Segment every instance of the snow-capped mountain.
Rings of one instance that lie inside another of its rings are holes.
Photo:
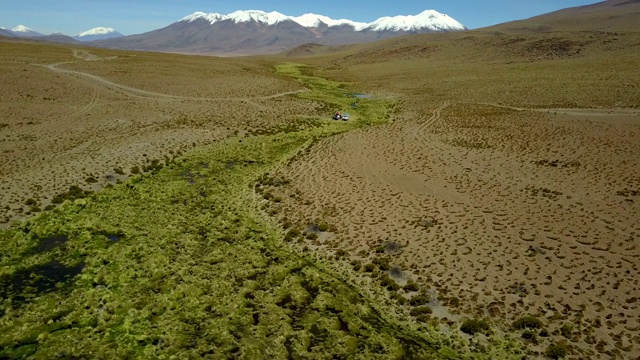
[[[380,18],[370,23],[359,22],[346,19],[336,20],[319,14],[306,14],[299,16],[289,16],[276,12],[266,12],[259,10],[234,11],[228,14],[195,12],[164,28],[141,34],[126,36],[120,38],[95,41],[91,45],[121,49],[191,53],[229,55],[263,54],[281,52],[306,43],[314,43],[324,45],[337,45],[368,42],[395,36],[422,33],[465,30],[464,26],[448,16],[433,10],[427,10],[417,15],[386,17]]]
[[[343,19],[335,20],[330,18],[326,16],[309,13],[296,17],[289,17],[294,21],[303,26],[309,28],[315,28],[320,26],[324,24],[330,27],[335,26],[347,25],[352,27],[356,30],[361,30],[365,28],[369,25],[368,23],[358,22],[352,21],[347,19]]]
[[[226,15],[215,13],[196,12],[183,18],[178,21],[183,21],[192,22],[199,19],[204,19],[211,24],[224,21],[229,20],[237,24],[238,23],[253,21],[270,25],[274,25],[280,22],[288,20],[290,17],[274,11],[268,13],[258,10],[248,10],[246,11],[237,11]]]
[[[384,17],[378,19],[370,24],[367,28],[376,31],[417,31],[425,29],[429,29],[435,31],[449,31],[464,30],[465,28],[462,24],[445,14],[442,14],[434,10],[427,10],[417,15]]]
[[[11,31],[15,36],[24,37],[38,36],[42,36],[44,35],[31,29],[23,25],[19,25],[11,29]]]
[[[81,41],[88,41],[108,39],[122,37],[124,35],[109,27],[98,27],[91,29],[73,36],[74,39]]]
[[[179,20],[181,22],[192,22],[202,18],[212,24],[226,20],[230,20],[236,23],[253,21],[270,25],[272,25],[289,20],[293,21],[304,27],[310,28],[314,28],[324,24],[330,27],[346,25],[353,27],[355,31],[369,30],[378,31],[419,31],[427,29],[433,31],[453,31],[467,29],[461,24],[446,14],[442,14],[434,10],[427,10],[417,15],[382,17],[370,23],[357,22],[346,19],[335,20],[326,16],[308,13],[298,17],[287,16],[277,12],[266,12],[258,10],[249,10],[245,11],[238,11],[228,14],[196,12]]]

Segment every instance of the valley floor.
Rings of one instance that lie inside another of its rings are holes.
[[[423,112],[398,111],[393,124],[363,129],[323,140],[308,154],[279,172],[289,185],[274,189],[282,202],[273,206],[289,221],[304,223],[312,219],[329,224],[333,233],[313,241],[318,250],[330,254],[346,254],[346,260],[373,263],[382,258],[395,268],[400,282],[415,281],[433,294],[429,305],[444,323],[470,317],[489,318],[508,330],[513,322],[527,314],[540,318],[552,336],[572,345],[578,358],[634,358],[640,354],[639,270],[640,198],[640,128],[639,111],[603,110],[594,111],[513,109],[484,104],[444,102],[428,105]],[[527,336],[534,349],[549,341],[537,331]]]
[[[56,351],[59,356],[150,357],[174,356],[217,357],[230,353],[247,358],[326,355],[363,356],[382,353],[386,358],[520,358],[524,356],[611,359],[640,357],[640,110],[614,108],[634,101],[636,94],[617,95],[617,80],[584,77],[594,66],[590,59],[515,59],[496,65],[499,54],[486,61],[414,59],[415,46],[385,56],[405,56],[404,67],[378,62],[380,56],[314,60],[328,67],[284,63],[283,59],[235,60],[52,47],[39,53],[27,44],[2,44],[2,82],[0,110],[9,115],[0,124],[1,253],[0,356],[45,358]],[[471,41],[506,42],[500,37],[452,39],[451,52]],[[358,82],[343,83],[327,80],[345,76],[376,90],[359,97]],[[619,60],[621,77],[635,69],[632,54]],[[328,120],[336,109],[352,113],[348,123]],[[614,63],[608,55],[596,58],[603,70]],[[602,98],[593,84],[601,83],[609,90]]]

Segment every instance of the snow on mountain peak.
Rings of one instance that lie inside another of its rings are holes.
[[[305,27],[309,27],[311,28],[316,27],[323,23],[331,27],[332,26],[348,25],[352,26],[356,30],[360,30],[365,28],[369,25],[368,23],[356,22],[347,19],[343,19],[335,20],[330,18],[326,16],[309,13],[296,17],[290,17],[290,19]]]
[[[77,37],[89,36],[94,35],[103,35],[112,33],[116,32],[113,28],[107,27],[97,27],[78,34],[75,36]]]
[[[10,31],[17,32],[31,32],[35,31],[23,25],[19,25],[15,27]]]
[[[427,28],[433,30],[443,31],[456,30],[465,30],[464,26],[452,18],[445,14],[442,14],[434,10],[426,10],[417,15],[382,17],[370,24],[369,28],[378,31],[386,30],[397,31],[408,31]]]
[[[207,21],[211,24],[221,21],[227,20],[231,20],[236,23],[253,21],[265,23],[269,25],[273,25],[279,22],[284,21],[289,19],[289,17],[277,12],[266,12],[258,10],[247,10],[243,11],[236,11],[225,15],[217,13],[212,13],[196,12],[181,19],[180,21],[192,22],[198,19],[203,19]]]
[[[215,13],[194,12],[196,13],[191,14],[179,20],[181,21],[188,22],[192,22],[196,20],[201,18],[208,21],[208,22],[212,24],[218,21],[221,21],[224,16],[224,15],[216,13]]]
[[[245,11],[236,11],[227,15],[228,18],[232,20],[236,23],[253,21],[265,23],[269,25],[273,25],[278,23],[289,19],[289,17],[280,13],[274,11],[267,13],[263,11],[257,10],[249,10]]]
[[[382,17],[370,23],[357,22],[346,19],[335,20],[326,16],[309,13],[296,17],[284,15],[275,11],[269,13],[258,10],[244,10],[227,14],[196,12],[181,19],[180,22],[192,22],[199,19],[203,19],[213,24],[220,21],[231,20],[236,23],[254,21],[271,25],[288,20],[294,21],[302,26],[310,28],[316,27],[323,23],[331,27],[333,26],[348,25],[353,27],[357,32],[365,29],[377,31],[389,30],[390,31],[408,31],[424,29],[439,31],[464,30],[464,26],[447,15],[438,12],[434,10],[427,10],[417,15]]]

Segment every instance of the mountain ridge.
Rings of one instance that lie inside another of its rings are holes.
[[[396,36],[418,33],[462,31],[468,28],[446,15],[429,9],[417,15],[382,17],[371,23],[363,23],[345,19],[335,20],[322,15],[306,14],[297,17],[289,16],[274,11],[269,13],[259,10],[240,10],[227,14],[197,12],[190,14],[163,28],[140,34],[111,39],[88,42],[94,46],[118,49],[186,53],[187,54],[210,54],[224,56],[271,54],[281,52],[306,43],[319,43],[323,45],[341,45],[353,43],[365,43]]]
[[[220,21],[230,20],[236,23],[254,21],[272,25],[289,20],[293,21],[305,27],[310,28],[316,27],[323,23],[330,27],[346,25],[353,27],[355,31],[360,31],[370,29],[378,31],[391,30],[403,30],[408,31],[423,28],[428,28],[432,30],[450,31],[465,30],[466,27],[454,19],[445,14],[440,13],[435,10],[426,10],[416,15],[402,15],[381,17],[372,22],[368,23],[354,21],[347,19],[336,20],[326,16],[317,14],[309,13],[298,16],[288,16],[275,11],[269,13],[259,10],[240,10],[227,14],[196,12],[186,16],[178,21],[192,22],[198,19],[205,19],[212,25]]]

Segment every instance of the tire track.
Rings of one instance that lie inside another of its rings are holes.
[[[72,63],[74,62],[63,62],[48,65],[36,64],[33,65],[45,67],[55,72],[67,74],[76,77],[81,77],[89,80],[95,84],[101,85],[113,91],[132,97],[154,100],[179,100],[202,101],[232,101],[243,102],[255,106],[260,107],[261,105],[255,103],[251,100],[268,100],[280,97],[292,95],[308,91],[307,89],[302,89],[277,93],[269,95],[253,97],[219,97],[215,98],[201,97],[195,97],[172,95],[144,90],[119,84],[89,73],[72,70],[62,69],[57,66]]]
[[[94,87],[92,98],[89,103],[73,114],[70,116],[75,117],[76,117],[87,113],[95,107],[100,97],[100,90],[96,87]]]

